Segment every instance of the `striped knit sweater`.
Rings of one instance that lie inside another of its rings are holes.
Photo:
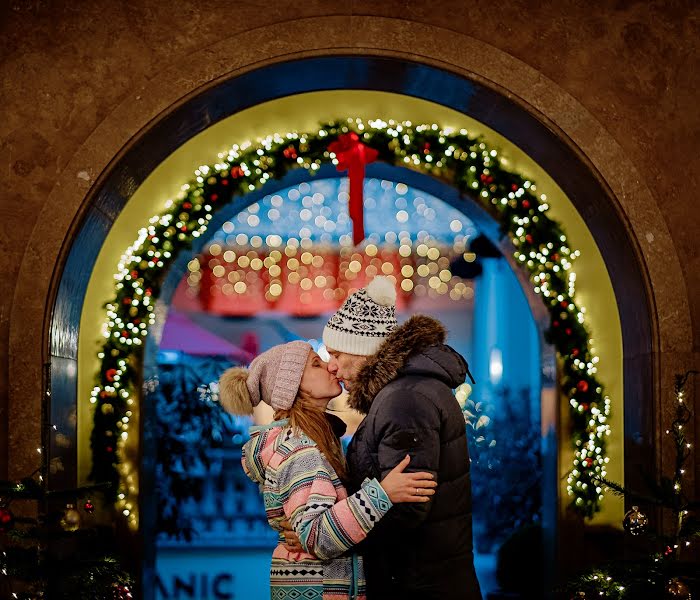
[[[251,440],[244,444],[242,462],[246,474],[261,487],[269,524],[280,533],[278,545],[273,553],[271,572],[271,596],[273,600],[292,598],[328,600],[365,599],[365,583],[361,557],[348,551],[361,541],[391,507],[392,503],[376,479],[366,480],[355,494],[349,497],[337,474],[312,440],[302,433],[295,434],[286,419],[267,426],[251,427]],[[287,519],[299,537],[304,552],[290,553],[285,549],[281,523]]]

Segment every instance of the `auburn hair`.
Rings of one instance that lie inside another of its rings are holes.
[[[288,418],[293,430],[302,432],[315,442],[320,451],[327,459],[341,480],[345,480],[347,472],[346,463],[340,442],[325,414],[325,410],[315,405],[301,393],[296,399],[290,409],[275,412],[275,419],[281,419]]]

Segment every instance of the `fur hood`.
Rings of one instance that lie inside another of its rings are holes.
[[[377,350],[360,369],[349,394],[348,404],[352,408],[364,414],[368,412],[374,398],[386,385],[407,371],[407,367],[414,366],[410,371],[443,379],[453,388],[464,382],[466,374],[471,375],[463,358],[453,350],[444,344],[447,335],[444,326],[438,321],[425,315],[415,315],[393,330]],[[427,352],[425,351],[435,346],[439,347]],[[415,357],[426,352],[426,356]]]

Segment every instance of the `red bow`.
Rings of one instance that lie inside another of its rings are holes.
[[[354,131],[342,135],[328,146],[328,150],[336,155],[338,162],[337,171],[347,170],[350,183],[349,206],[349,214],[353,224],[353,241],[356,246],[365,238],[363,216],[363,186],[365,170],[365,165],[375,161],[378,156],[378,151],[360,142],[359,137]]]

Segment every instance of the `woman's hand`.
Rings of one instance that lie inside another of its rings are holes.
[[[408,473],[403,472],[410,462],[410,456],[408,454],[380,483],[382,487],[393,503],[420,502],[428,502],[434,494],[437,483],[433,478],[432,474],[426,472]]]

